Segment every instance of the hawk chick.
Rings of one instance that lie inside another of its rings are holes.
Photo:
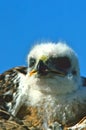
[[[59,122],[63,125],[70,126],[77,123],[79,121],[85,116],[86,116],[86,88],[82,86],[82,81],[80,76],[80,72],[78,60],[76,53],[67,45],[64,43],[42,43],[33,47],[29,54],[28,55],[28,65],[27,69],[23,67],[15,68],[8,71],[2,74],[0,78],[0,90],[1,88],[0,96],[2,101],[0,107],[0,108],[12,113],[10,114],[21,119],[26,119],[34,121],[31,116],[32,115],[34,119],[41,120],[42,124],[42,127],[47,130],[49,127],[49,125],[55,122]]]

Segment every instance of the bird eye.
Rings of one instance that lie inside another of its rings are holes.
[[[66,69],[70,68],[71,64],[69,58],[67,57],[59,57],[54,61],[55,63],[59,68]]]
[[[36,59],[32,58],[30,58],[29,63],[29,67],[31,67],[35,65],[36,61]]]
[[[60,68],[65,70],[69,68],[70,68],[71,64],[69,58],[67,57],[60,57],[56,58],[51,58],[52,65],[53,64],[56,68]]]

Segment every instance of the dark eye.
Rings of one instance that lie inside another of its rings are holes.
[[[71,65],[70,61],[68,57],[57,57],[59,58],[55,59],[55,63],[57,66],[58,67],[63,69],[67,69],[71,67]]]
[[[70,61],[68,57],[59,57],[57,58],[51,58],[50,60],[52,63],[56,68],[60,68],[65,70],[71,67],[71,65]]]
[[[36,61],[36,59],[32,58],[30,58],[29,63],[29,67],[31,67],[35,65]]]

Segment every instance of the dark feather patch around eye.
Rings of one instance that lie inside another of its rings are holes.
[[[68,57],[60,57],[56,58],[50,58],[51,65],[52,63],[56,68],[60,68],[65,70],[71,67],[71,63]]]
[[[57,60],[57,66],[64,69],[67,69],[71,67],[71,65],[70,61],[68,57],[58,57]]]
[[[35,65],[36,61],[37,60],[31,57],[29,61],[29,67],[31,67]]]

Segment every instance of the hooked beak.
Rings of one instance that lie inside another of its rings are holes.
[[[37,65],[36,68],[37,69],[35,69],[30,72],[30,76],[31,76],[36,73],[40,74],[41,75],[46,75],[49,70],[48,69],[47,65],[45,65],[45,63],[41,60],[40,60]]]
[[[36,73],[37,73],[37,70],[33,70],[29,73],[30,75],[31,76]]]
[[[58,68],[59,69],[53,69],[52,67],[48,67],[42,60],[40,60],[36,68],[37,69],[34,69],[29,73],[30,75],[31,76],[37,73],[43,76],[47,75],[49,73],[57,74],[59,76],[63,77],[67,74],[66,71],[62,70]]]

